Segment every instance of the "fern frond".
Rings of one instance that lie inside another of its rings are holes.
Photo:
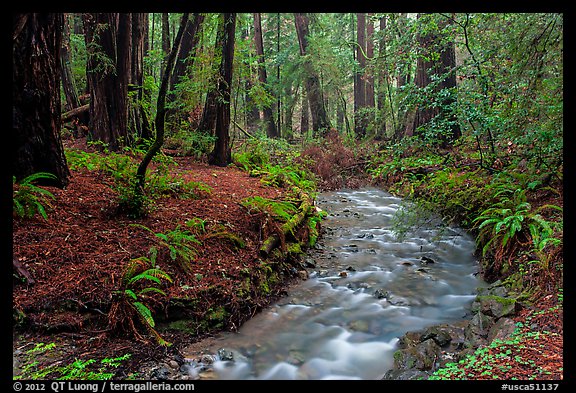
[[[131,303],[131,304],[137,312],[143,322],[147,325],[153,328],[155,327],[155,322],[152,315],[151,311],[147,306],[140,302],[136,301]]]

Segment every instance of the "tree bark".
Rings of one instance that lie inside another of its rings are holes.
[[[265,61],[260,13],[254,13],[254,39],[256,50],[258,65],[258,69],[259,81],[268,92],[267,85],[267,74],[265,65]],[[263,109],[263,119],[266,126],[267,136],[271,138],[275,138],[279,137],[278,130],[274,121],[272,108],[266,105]]]
[[[131,104],[130,108],[129,119],[130,128],[140,139],[152,139],[152,132],[146,112],[143,105],[143,100],[150,99],[146,95],[143,88],[144,80],[144,57],[146,54],[146,46],[148,26],[148,13],[132,13],[131,41],[131,71],[129,81],[129,91],[134,92],[134,100]]]
[[[377,85],[378,87],[376,104],[378,109],[376,123],[377,130],[375,138],[378,140],[382,140],[386,135],[386,111],[386,95],[390,96],[390,88],[388,66],[386,56],[386,42],[384,36],[386,29],[386,16],[381,16],[379,23],[380,38],[378,44],[378,49],[379,57],[383,63],[384,66],[378,67],[377,74]],[[393,110],[391,110],[390,113],[392,117],[392,124],[395,125],[395,118]],[[392,108],[392,101],[390,98],[390,107]]]
[[[249,130],[254,130],[258,127],[260,119],[260,112],[259,107],[253,99],[251,95],[252,90],[254,87],[254,80],[258,78],[253,75],[258,73],[253,71],[251,55],[243,61],[243,65],[247,70],[242,75],[244,87],[244,96],[246,120],[246,125]],[[251,40],[249,26],[245,26],[243,30],[243,40],[247,42]]]
[[[233,71],[234,48],[235,40],[236,13],[224,13],[222,17],[223,40],[222,51],[222,55],[220,67],[220,74],[217,87],[218,95],[218,99],[216,103],[216,139],[214,148],[209,157],[209,164],[219,166],[226,166],[232,162],[229,130],[230,120],[230,99]]]
[[[130,66],[129,32],[130,18],[128,14],[108,13],[99,13],[91,14],[85,13],[83,16],[85,32],[86,46],[88,48],[87,77],[90,93],[90,135],[92,140],[101,141],[108,145],[110,150],[115,151],[129,142],[128,125],[128,108],[127,91]]]
[[[166,67],[167,60],[169,56],[170,52],[170,32],[169,17],[169,13],[162,13],[161,25],[162,27],[161,33],[162,50],[163,58],[161,63],[160,74],[160,79],[163,79],[164,70]]]
[[[60,136],[60,116],[61,112],[60,93],[60,57],[63,23],[63,13],[29,13],[27,14],[13,14],[12,57],[13,69],[12,95],[13,101],[12,134],[13,138],[12,159],[12,174],[19,180],[38,172],[49,172],[56,176],[55,180],[44,181],[42,184],[64,187],[69,183],[69,172]]]
[[[424,34],[419,34],[417,38],[420,50],[420,54],[417,59],[417,70],[415,83],[418,88],[423,89],[433,82],[434,76],[445,76],[433,89],[433,93],[437,93],[444,89],[450,89],[456,87],[456,80],[454,71],[455,63],[455,59],[454,40],[447,40],[440,31],[437,32],[431,31]],[[455,98],[448,94],[442,101],[441,106],[436,106],[430,103],[428,106],[417,108],[412,128],[412,133],[418,133],[418,128],[428,123],[433,119],[438,116],[453,123],[450,131],[450,135],[439,136],[442,144],[451,143],[461,135],[461,132],[454,113],[445,108],[454,102]],[[438,29],[440,30],[448,23],[444,20],[439,24]],[[434,60],[435,56],[431,55],[438,50],[439,60]],[[422,18],[419,14],[417,18]]]
[[[325,107],[324,102],[323,94],[319,78],[310,60],[306,57],[308,44],[309,26],[309,19],[307,14],[301,13],[295,13],[295,22],[301,56],[305,57],[303,65],[306,75],[305,83],[312,120],[313,132],[318,134],[323,135],[331,128]]]
[[[306,88],[302,88],[302,100],[301,119],[300,124],[301,134],[303,137],[306,136],[309,131],[309,109]]]
[[[89,111],[89,104],[85,104],[85,105],[80,106],[64,113],[61,116],[61,122],[64,123],[74,117],[79,117],[79,115],[86,113]]]
[[[355,57],[358,63],[358,68],[355,73],[354,107],[355,133],[358,138],[363,138],[366,134],[366,116],[363,111],[366,106],[366,82],[364,77],[364,73],[366,65],[366,56],[365,58],[366,44],[365,36],[366,32],[366,13],[357,13],[357,37],[355,49]]]

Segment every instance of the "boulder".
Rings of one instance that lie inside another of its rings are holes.
[[[492,295],[478,295],[472,306],[472,312],[479,312],[498,319],[502,317],[514,314],[516,310],[516,299]]]
[[[382,379],[385,380],[426,380],[429,378],[429,374],[424,371],[413,369],[404,370],[396,369],[392,369],[387,372]]]
[[[415,369],[423,371],[435,369],[435,364],[441,353],[441,349],[431,338],[420,343],[415,346],[399,350],[394,353],[394,368],[400,370],[411,369]]]
[[[501,318],[493,325],[488,334],[488,342],[491,342],[496,339],[504,341],[508,339],[513,335],[516,328],[516,324],[513,319],[504,317],[505,318]]]

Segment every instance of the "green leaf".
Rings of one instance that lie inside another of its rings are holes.
[[[132,303],[131,303],[137,311],[141,317],[143,321],[151,327],[155,327],[155,322],[153,318],[152,314],[150,310],[147,306],[140,302],[134,302]]]
[[[146,288],[145,288],[140,291],[139,291],[138,295],[142,295],[151,292],[157,293],[163,296],[166,296],[166,293],[160,289],[153,287],[148,287]]]
[[[124,292],[124,294],[136,301],[137,300],[137,296],[134,292],[133,290],[129,289],[125,289]]]

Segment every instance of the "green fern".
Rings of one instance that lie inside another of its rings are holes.
[[[36,214],[40,214],[46,221],[48,219],[45,206],[51,206],[48,199],[55,199],[54,195],[50,192],[34,184],[39,180],[54,180],[58,178],[54,175],[46,172],[37,172],[17,182],[15,176],[13,176],[13,212],[16,216],[26,218],[33,218]]]
[[[171,260],[177,262],[182,267],[185,272],[191,272],[190,263],[193,258],[195,258],[198,252],[196,246],[202,244],[190,230],[182,230],[179,225],[173,230],[163,233],[162,232],[156,233],[146,226],[139,224],[130,224],[133,226],[146,230],[154,235],[158,244],[168,250],[169,254]],[[150,250],[152,251],[156,252],[156,248]]]
[[[172,278],[166,272],[155,266],[156,253],[151,250],[150,254],[152,258],[144,257],[132,259],[125,269],[122,276],[121,283],[121,290],[115,291],[119,303],[119,307],[127,311],[128,317],[137,317],[142,323],[148,332],[154,336],[159,344],[164,345],[171,345],[155,331],[155,322],[152,313],[150,303],[155,301],[154,295],[166,296],[165,292],[159,288],[165,282],[172,282]],[[117,314],[112,313],[112,318]],[[121,313],[118,315],[124,315],[127,313]]]

